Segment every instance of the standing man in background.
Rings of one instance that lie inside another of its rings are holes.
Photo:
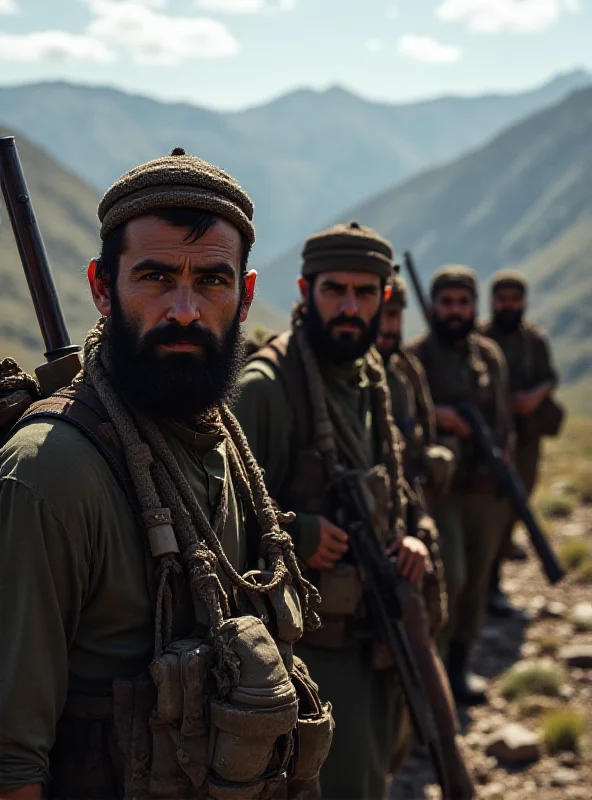
[[[527,306],[527,281],[520,272],[502,270],[493,275],[491,283],[491,318],[480,326],[481,333],[496,342],[504,354],[508,367],[511,401],[516,433],[515,463],[528,495],[533,492],[537,479],[542,436],[557,435],[563,416],[563,410],[551,399],[559,381],[548,342],[539,329],[524,319]],[[511,614],[511,607],[500,589],[500,567],[504,557],[525,557],[523,551],[511,542],[515,520],[509,519],[492,572],[488,605],[490,613],[501,617]]]
[[[489,577],[499,546],[509,510],[507,502],[498,495],[491,475],[474,450],[471,429],[456,408],[463,399],[470,399],[478,405],[501,447],[507,448],[512,428],[506,364],[498,346],[475,331],[477,279],[473,269],[452,264],[437,271],[431,281],[431,330],[413,343],[410,348],[423,364],[435,406],[438,441],[455,452],[457,466],[451,493],[435,501],[434,516],[439,532],[448,598],[448,622],[440,637],[441,653],[446,660],[451,687],[459,703],[472,704],[486,702],[485,684],[468,672],[470,651],[482,628]]]

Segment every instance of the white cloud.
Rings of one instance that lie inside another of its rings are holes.
[[[94,16],[86,31],[93,37],[105,43],[126,50],[137,63],[156,63],[166,65],[175,65],[190,58],[217,58],[235,55],[239,47],[238,42],[223,24],[215,20],[198,17],[173,17],[153,10],[137,0],[90,0],[90,6]]]
[[[399,17],[400,13],[398,8],[396,7],[389,7],[386,11],[386,17],[390,19],[396,19]]]
[[[580,10],[581,5],[580,0],[445,0],[436,9],[436,15],[445,22],[465,22],[471,31],[492,34],[507,31],[518,33],[531,33],[544,30],[555,23],[564,9],[574,13]]]
[[[397,46],[400,53],[416,60],[428,63],[438,63],[443,64],[457,62],[461,57],[462,53],[461,49],[455,46],[445,45],[428,36],[421,36],[410,34],[406,34],[399,38]]]
[[[365,44],[366,48],[372,52],[376,52],[382,49],[383,44],[381,39],[375,38],[371,38],[366,40]]]
[[[194,0],[197,7],[210,11],[224,13],[271,13],[289,11],[293,10],[297,0]]]
[[[18,9],[17,5],[15,0],[0,0],[0,14],[9,14],[16,13]]]
[[[104,43],[83,35],[76,35],[57,30],[46,30],[20,35],[14,34],[0,33],[0,60],[19,62],[28,62],[51,61],[56,62],[73,61],[86,61],[104,63],[115,60],[116,56]]]

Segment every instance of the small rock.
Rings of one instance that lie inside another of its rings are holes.
[[[566,751],[558,754],[557,759],[560,764],[565,767],[572,767],[578,764],[580,761],[578,754],[570,751]]]
[[[589,787],[582,787],[570,786],[566,788],[565,796],[571,800],[590,800],[590,791]]]
[[[585,527],[582,523],[572,522],[566,524],[562,526],[561,532],[563,536],[570,537],[578,537],[583,536],[586,532]]]
[[[540,651],[540,647],[538,643],[532,641],[526,642],[520,647],[520,654],[521,658],[526,659],[530,659],[534,658],[539,655]]]
[[[537,761],[541,754],[541,740],[539,735],[518,724],[511,723],[504,726],[489,736],[485,743],[485,751],[488,756],[493,756],[502,761],[521,762]]]
[[[522,785],[522,789],[524,792],[529,794],[537,792],[538,788],[536,782],[532,780],[527,780]]]
[[[504,711],[508,704],[506,700],[503,697],[499,696],[497,697],[493,697],[490,701],[490,707],[497,711]]]
[[[575,688],[568,684],[563,684],[559,690],[559,696],[564,699],[568,700],[572,698],[575,692]]]
[[[583,602],[576,605],[573,609],[570,616],[572,622],[576,628],[583,630],[592,630],[592,603]]]
[[[546,605],[541,612],[541,617],[552,618],[562,618],[566,616],[568,610],[566,605],[559,601],[549,601]]]
[[[546,598],[542,595],[537,595],[532,598],[528,604],[529,609],[534,612],[538,615],[541,611],[546,606],[547,602]]]
[[[565,786],[573,784],[579,780],[579,776],[576,770],[563,767],[559,767],[552,776],[550,782],[550,786]]]
[[[504,784],[498,782],[487,785],[480,791],[480,798],[487,800],[504,800],[504,795],[505,789]]]
[[[580,644],[573,645],[567,645],[559,649],[559,658],[564,661],[569,667],[586,668],[592,668],[592,645]]]

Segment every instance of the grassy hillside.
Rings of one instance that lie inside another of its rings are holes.
[[[85,275],[85,268],[89,260],[98,253],[99,246],[96,210],[99,198],[97,192],[65,169],[40,149],[19,136],[18,146],[30,193],[43,235],[72,340],[81,344],[86,333],[98,316],[90,297]],[[0,359],[10,355],[29,370],[43,362],[43,347],[26,282],[3,201],[0,199],[0,339]],[[287,316],[257,300],[250,316],[250,326],[255,327],[259,325],[272,329],[285,327]],[[0,136],[7,135],[7,131],[0,128]]]
[[[426,286],[431,272],[442,263],[457,262],[471,264],[483,279],[502,266],[516,266],[524,270],[532,282],[531,308],[533,316],[551,333],[565,380],[572,383],[592,374],[592,88],[578,91],[558,105],[537,114],[495,138],[489,145],[445,166],[424,173],[344,213],[340,219],[356,219],[371,226],[393,241],[398,251],[412,248]],[[301,242],[264,269],[266,299],[288,310],[293,299],[294,277],[299,270]],[[419,314],[411,309],[407,326],[412,332],[420,326]]]
[[[306,90],[294,92],[259,107],[235,113],[220,113],[184,104],[167,104],[109,89],[57,84],[44,84],[0,88],[0,117],[3,123],[14,127],[100,191],[124,171],[179,145],[231,171],[255,198],[258,239],[256,258],[263,263],[347,205],[358,203],[421,169],[450,159],[481,143],[514,122],[561,99],[576,88],[590,83],[590,75],[579,71],[558,78],[539,89],[514,95],[495,95],[472,98],[444,98],[418,103],[397,105],[369,102],[337,87],[321,92]]]

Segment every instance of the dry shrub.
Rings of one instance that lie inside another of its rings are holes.
[[[578,752],[580,747],[580,741],[586,730],[586,718],[582,713],[569,709],[560,709],[550,712],[542,718],[541,725],[543,740],[548,753],[552,755],[564,751]]]
[[[531,695],[543,695],[549,697],[555,697],[559,695],[563,680],[562,672],[558,668],[539,664],[518,665],[510,669],[502,678],[500,689],[503,697],[507,700],[515,700]]]
[[[586,539],[582,538],[577,538],[565,541],[558,547],[558,554],[561,561],[565,568],[570,570],[579,569],[592,562],[592,547]]]

